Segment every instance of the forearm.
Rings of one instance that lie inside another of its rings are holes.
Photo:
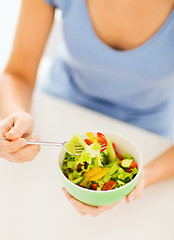
[[[14,112],[16,111],[23,110],[29,112],[30,108],[32,92],[32,87],[25,80],[18,76],[16,76],[7,72],[4,72],[0,77],[0,115],[2,119],[8,116]]]
[[[3,119],[8,116],[15,111],[21,109],[29,112],[32,93],[32,89],[34,88],[39,63],[43,53],[54,19],[55,8],[41,0],[23,0],[21,7],[20,15],[17,27],[11,54],[4,73],[0,77],[0,115]]]
[[[159,156],[149,163],[144,166],[145,188],[151,185],[164,180],[168,178],[174,177],[174,146],[172,146],[165,152]]]

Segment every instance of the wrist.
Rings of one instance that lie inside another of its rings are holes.
[[[28,114],[25,110],[19,107],[15,106],[10,106],[9,108],[4,111],[3,111],[1,115],[2,119],[9,117],[11,115],[15,115],[19,113],[26,114]]]
[[[151,174],[147,165],[143,166],[143,171],[142,169],[144,180],[144,188],[146,188],[151,185]]]

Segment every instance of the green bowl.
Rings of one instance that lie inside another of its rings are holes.
[[[133,142],[127,139],[126,138],[116,134],[105,132],[104,131],[105,136],[107,136],[112,140],[110,141],[114,142],[117,148],[117,151],[121,154],[127,153],[133,156],[138,165],[138,171],[137,175],[133,178],[134,179],[125,185],[117,189],[105,191],[98,191],[86,189],[78,186],[71,182],[63,173],[61,169],[65,155],[65,153],[64,149],[61,150],[59,154],[59,160],[58,169],[60,177],[66,189],[73,197],[86,204],[96,206],[102,206],[112,204],[119,201],[131,192],[136,185],[139,178],[142,167],[142,157],[139,151]],[[84,133],[80,135],[85,138],[86,138]]]

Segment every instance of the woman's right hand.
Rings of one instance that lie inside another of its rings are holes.
[[[8,160],[9,161],[14,162],[21,163],[33,160],[40,150],[40,146],[34,145],[27,145],[27,139],[31,139],[32,137],[32,133],[34,124],[31,116],[27,113],[23,111],[18,111],[20,112],[16,112],[0,122],[0,138],[4,138],[8,140],[5,141],[0,143],[0,157]],[[39,140],[39,136],[34,139]]]

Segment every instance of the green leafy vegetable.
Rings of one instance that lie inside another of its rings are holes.
[[[112,142],[108,139],[109,143],[108,148],[104,151],[100,153],[101,145],[97,142],[90,144],[92,145],[87,145],[81,136],[76,132],[70,141],[74,144],[70,144],[66,145],[71,149],[71,152],[74,145],[75,144],[79,144],[84,147],[84,151],[83,151],[81,156],[75,156],[70,154],[66,152],[65,155],[64,161],[62,166],[62,170],[65,175],[69,180],[78,185],[82,184],[84,188],[92,189],[90,184],[97,184],[97,191],[101,191],[105,183],[106,183],[112,180],[117,183],[115,187],[116,188],[122,187],[127,183],[131,181],[137,173],[138,169],[134,167],[131,172],[127,172],[124,168],[122,168],[120,164],[120,160],[117,158],[112,145]],[[95,181],[90,181],[84,177],[84,173],[92,169],[98,168],[99,170],[103,168],[110,168],[103,177]],[[123,159],[133,159],[132,155],[126,154],[122,154]],[[84,186],[83,184],[84,181]]]

